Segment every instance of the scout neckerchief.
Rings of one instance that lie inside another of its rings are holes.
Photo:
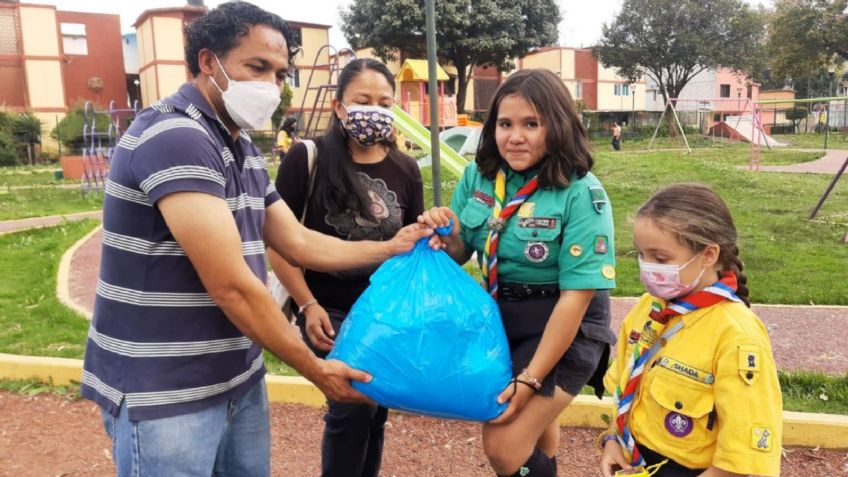
[[[741,301],[735,294],[737,287],[736,275],[732,272],[725,272],[720,280],[700,291],[668,303],[664,309],[658,301],[653,302],[646,328],[650,327],[653,336],[663,335],[649,347],[642,347],[641,341],[636,341],[624,372],[620,378],[613,397],[616,411],[616,433],[619,442],[630,456],[631,466],[645,465],[644,460],[637,447],[629,426],[629,420],[632,403],[638,390],[645,367],[658,352],[661,346],[668,342],[683,326],[682,320],[670,329],[664,329],[671,318],[715,305],[725,300],[737,302]]]
[[[507,221],[518,209],[521,204],[535,192],[539,184],[538,176],[535,176],[523,185],[504,208],[506,189],[506,172],[501,168],[497,173],[494,190],[495,202],[493,209],[493,215],[488,221],[489,234],[484,248],[483,259],[482,275],[488,291],[493,298],[497,298],[498,277],[497,270],[498,261],[497,256],[497,250],[499,242],[499,234],[503,229]]]

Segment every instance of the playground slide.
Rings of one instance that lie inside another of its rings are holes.
[[[431,138],[429,130],[398,106],[394,105],[393,110],[395,116],[394,125],[399,130],[410,140],[427,152],[431,152]],[[439,146],[441,165],[451,170],[457,177],[461,177],[466,166],[468,165],[468,161],[444,142],[440,141],[440,146]]]
[[[739,136],[738,138],[746,142],[752,142],[752,129],[753,129],[751,116],[726,116],[724,124],[729,131]],[[760,145],[766,145],[770,147],[783,147],[788,145],[779,142],[770,136],[761,133],[756,135]]]

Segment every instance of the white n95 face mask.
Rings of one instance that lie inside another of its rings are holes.
[[[247,129],[260,129],[269,121],[280,103],[280,90],[275,84],[263,81],[237,81],[230,78],[216,55],[216,60],[228,81],[228,87],[226,91],[222,90],[215,80],[210,76],[211,81],[222,94],[225,107],[229,115],[240,128]]]

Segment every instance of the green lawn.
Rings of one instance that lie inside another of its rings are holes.
[[[81,358],[83,353],[88,324],[86,320],[61,304],[56,297],[56,273],[62,254],[79,239],[95,227],[97,221],[83,220],[53,227],[33,230],[0,236],[0,322],[0,352],[13,354]]]
[[[102,209],[102,194],[96,193],[82,194],[78,188],[68,189],[51,186],[38,186],[33,188],[23,189],[10,189],[0,186],[0,220],[9,220],[43,216],[68,214]]]
[[[42,166],[8,167],[0,168],[0,190],[13,186],[54,185],[60,184],[77,183],[79,181],[55,180],[54,171],[59,169],[58,165],[54,168]]]
[[[771,136],[777,141],[788,144],[791,148],[818,149],[823,149],[824,145],[825,135],[812,133],[808,134],[800,134],[780,134]],[[835,133],[831,132],[828,141],[828,149],[848,149],[848,138],[840,133]]]

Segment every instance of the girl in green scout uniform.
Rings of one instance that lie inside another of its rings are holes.
[[[433,208],[418,220],[432,227],[455,223],[453,235],[432,241],[433,247],[442,246],[460,265],[476,252],[489,292],[497,299],[510,346],[514,379],[497,399],[510,404],[501,416],[483,426],[483,445],[488,459],[498,476],[556,476],[555,454],[559,443],[558,415],[593,377],[596,388],[601,392],[603,371],[608,363],[609,349],[615,338],[609,327],[609,290],[615,286],[612,210],[602,185],[590,171],[594,163],[571,96],[559,78],[549,70],[522,70],[510,76],[496,92],[482,135],[475,163],[468,166],[455,190],[450,208]]]
[[[640,278],[648,291],[623,321],[617,345],[617,356],[605,377],[605,386],[614,396],[616,413],[610,429],[598,438],[603,450],[601,469],[604,477],[632,472],[640,466],[660,465],[655,477],[762,475],[780,475],[782,416],[782,399],[767,329],[749,308],[748,291],[736,242],[737,234],[731,214],[722,200],[708,187],[697,184],[676,184],[657,193],[639,209],[634,225],[634,242],[639,254]]]

